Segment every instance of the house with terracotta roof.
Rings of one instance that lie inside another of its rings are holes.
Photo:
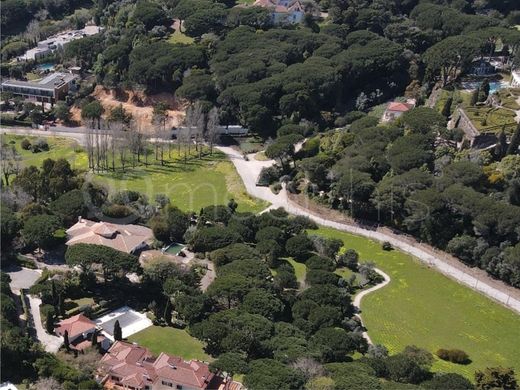
[[[162,353],[157,357],[153,356],[148,349],[135,344],[116,341],[100,361],[96,375],[96,380],[104,385],[104,389],[127,390],[162,390],[166,389],[187,390],[207,390],[211,389],[224,390],[229,390],[230,383],[235,383],[209,370],[208,364],[195,360],[185,361],[181,358]]]
[[[105,222],[96,222],[79,217],[77,223],[71,227],[66,231],[68,239],[65,245],[73,245],[78,243],[104,245],[123,252],[135,254],[149,246],[153,240],[153,234],[152,230],[146,227],[132,224],[124,225]]]
[[[55,329],[55,333],[60,336],[64,337],[65,333],[68,333],[69,344],[70,348],[80,351],[91,346],[92,344],[92,336],[97,328],[95,323],[87,317],[82,314],[79,314],[72,317],[60,321]],[[108,349],[110,345],[110,341],[101,334],[97,334],[97,338],[98,342],[104,350]]]
[[[406,112],[415,107],[415,103],[416,103],[414,99],[410,99],[406,102],[402,102],[394,101],[389,103],[381,118],[381,122],[385,123],[394,121]]]
[[[300,0],[256,0],[253,6],[254,6],[270,9],[273,24],[277,25],[282,24],[296,24],[302,22],[305,14],[304,8]]]

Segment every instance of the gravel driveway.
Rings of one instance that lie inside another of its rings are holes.
[[[10,286],[13,291],[17,291],[21,289],[28,289],[34,284],[41,274],[41,270],[38,270],[26,268],[21,268],[14,270],[7,272],[11,279]]]

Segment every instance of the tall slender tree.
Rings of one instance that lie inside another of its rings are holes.
[[[69,335],[67,330],[65,330],[64,335],[64,345],[68,352],[69,350],[70,352],[70,348]]]
[[[507,150],[507,154],[510,155],[517,154],[520,144],[520,124],[518,124],[516,128],[515,132],[514,132]]]
[[[121,341],[122,339],[122,330],[120,324],[118,320],[116,320],[114,324],[113,336],[115,341]]]

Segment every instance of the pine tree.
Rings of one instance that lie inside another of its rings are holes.
[[[70,349],[70,345],[68,332],[69,331],[65,330],[64,334],[63,338],[64,336],[64,345],[66,348],[68,352]]]
[[[120,324],[118,320],[116,320],[116,321],[114,324],[113,336],[115,341],[121,341],[122,339],[122,330]]]
[[[511,141],[507,150],[507,155],[512,155],[518,153],[518,149],[520,145],[520,124],[518,124],[516,129],[511,139]]]

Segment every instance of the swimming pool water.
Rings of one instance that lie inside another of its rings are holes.
[[[44,64],[39,64],[37,67],[37,69],[41,71],[52,70],[54,68],[54,64],[52,63],[42,63]]]
[[[181,244],[175,243],[173,244],[172,244],[165,249],[164,252],[169,253],[174,255],[178,255],[182,250],[185,246]]]
[[[506,82],[500,81],[493,81],[489,83],[490,89],[489,93],[492,94],[508,86]],[[474,81],[468,82],[470,81],[466,82],[462,82],[462,85],[461,83],[463,89],[476,89],[480,86],[482,82],[480,81]]]

